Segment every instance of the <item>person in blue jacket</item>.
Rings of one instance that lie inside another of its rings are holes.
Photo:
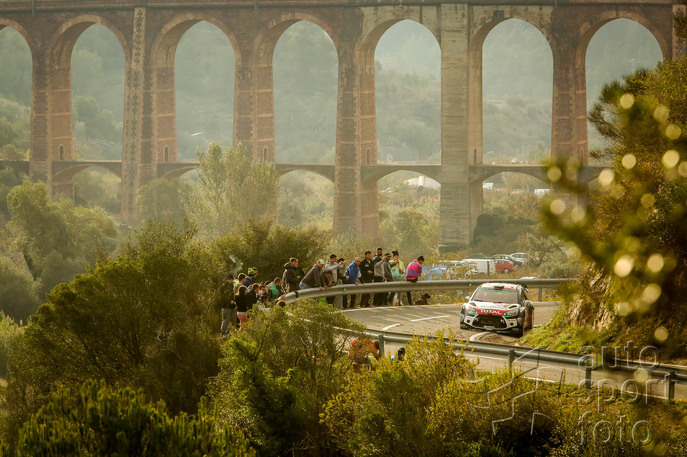
[[[355,285],[357,282],[360,275],[360,271],[359,266],[361,262],[361,257],[356,257],[352,263],[348,266],[344,275],[343,282],[344,285]],[[355,294],[351,294],[350,297],[351,302],[350,309],[355,308],[356,296]],[[348,307],[348,296],[344,295],[343,298],[343,304],[342,308],[345,309]]]

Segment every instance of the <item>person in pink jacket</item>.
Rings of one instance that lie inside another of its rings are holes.
[[[422,266],[424,262],[424,258],[422,255],[406,266],[406,280],[413,283],[417,282],[420,277],[422,273]],[[412,305],[413,301],[412,300],[411,292],[407,290],[407,297],[409,305]]]

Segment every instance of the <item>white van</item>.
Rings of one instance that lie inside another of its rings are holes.
[[[485,273],[491,275],[496,272],[495,263],[495,259],[472,259],[468,258],[463,260],[462,262],[465,266],[469,264],[472,268],[471,267],[471,272],[478,273]]]

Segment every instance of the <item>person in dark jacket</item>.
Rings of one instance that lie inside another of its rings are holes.
[[[361,275],[361,283],[365,284],[374,283],[374,265],[372,262],[372,255],[371,251],[367,250],[364,257],[361,262],[359,266]],[[361,298],[360,307],[368,307],[369,303],[370,295],[368,294],[362,294]]]
[[[246,295],[247,289],[244,285],[240,285],[234,299],[236,306],[238,319],[240,323],[241,327],[248,321],[248,317],[247,312],[249,308],[249,304],[248,299]]]
[[[362,260],[360,257],[356,257],[352,263],[348,267],[345,272],[343,276],[343,285],[356,285],[360,274],[360,270],[359,266]],[[351,303],[350,308],[355,308],[356,296],[355,294],[351,294],[350,297]],[[348,296],[344,295],[343,298],[343,309],[346,309],[348,306]]]
[[[298,267],[298,259],[292,257],[284,266],[284,271],[282,277],[282,283],[284,287],[286,292],[294,292],[299,290],[299,285],[304,276],[301,271]]]

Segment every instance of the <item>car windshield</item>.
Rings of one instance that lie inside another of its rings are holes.
[[[516,290],[505,290],[483,289],[478,289],[474,294],[472,298],[473,301],[493,302],[502,303],[518,303],[518,294]]]

